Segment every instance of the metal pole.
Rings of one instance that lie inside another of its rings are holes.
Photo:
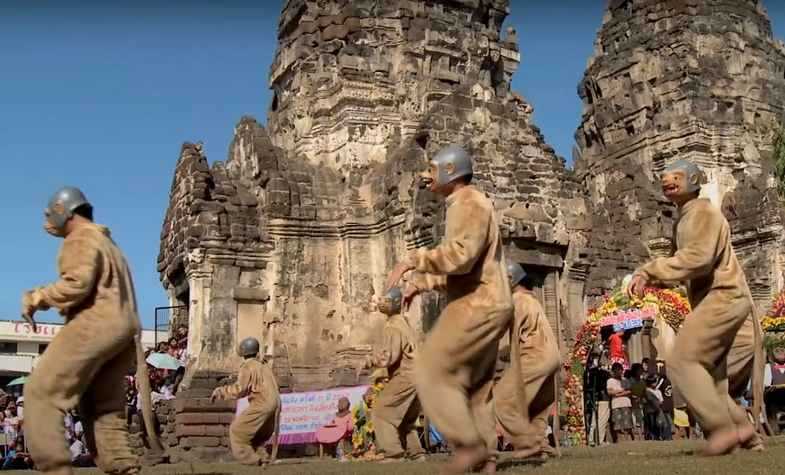
[[[557,373],[554,379],[556,402],[556,415],[554,418],[554,425],[553,430],[555,446],[557,457],[561,457],[560,442],[560,384],[561,368]],[[556,303],[555,307],[556,315],[556,325],[557,343],[560,355],[562,354],[562,341],[560,307],[559,289],[558,270],[551,273],[554,286],[554,292]]]
[[[156,347],[158,344],[158,331],[159,327],[158,320],[159,310],[170,310],[183,308],[187,308],[187,305],[178,305],[176,306],[167,306],[155,307],[154,312],[154,343]]]

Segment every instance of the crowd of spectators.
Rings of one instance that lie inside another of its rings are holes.
[[[9,394],[3,394],[0,398],[0,438],[4,442],[2,454],[3,455],[2,466],[2,470],[21,469],[32,468],[32,461],[27,453],[25,449],[24,432],[24,397],[16,397]]]
[[[24,398],[0,392],[0,454],[2,458],[0,465],[1,470],[12,470],[35,469],[34,464],[26,450],[24,435],[24,420],[23,416]],[[173,399],[184,373],[184,366],[187,359],[187,328],[181,325],[170,340],[158,344],[154,350],[158,353],[165,353],[183,364],[178,369],[160,369],[147,364],[153,403],[163,400]],[[93,455],[89,451],[85,435],[84,425],[78,411],[74,409],[67,413],[64,419],[65,437],[71,453],[72,465],[78,467],[95,467]],[[135,376],[132,371],[127,377],[127,414],[128,425],[132,423],[133,415],[141,411],[141,405],[138,395],[138,387]],[[145,355],[145,360],[153,351],[149,349]]]
[[[679,412],[685,408],[674,405],[673,387],[667,376],[666,366],[664,360],[657,360],[653,365],[649,358],[644,358],[639,362],[629,364],[627,359],[618,354],[618,349],[599,347],[591,352],[584,378],[584,386],[586,405],[586,417],[590,445],[605,445],[627,440],[673,440],[674,436],[690,436],[690,423],[680,431],[673,422]],[[611,355],[611,349],[616,351]]]
[[[186,327],[181,324],[168,341],[159,342],[155,348],[146,351],[145,356],[146,362],[152,353],[159,353],[166,354],[181,363],[177,369],[157,368],[148,362],[147,369],[151,393],[151,400],[154,406],[161,401],[174,399],[184,375],[187,358],[187,346],[188,332]],[[139,386],[134,373],[130,373],[126,378],[127,423],[131,425],[134,415],[141,413],[141,400],[139,396]]]

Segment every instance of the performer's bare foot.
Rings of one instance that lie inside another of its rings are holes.
[[[548,444],[544,444],[541,448],[542,453],[547,457],[547,456],[556,457],[557,455],[555,448],[554,448]]]
[[[465,473],[481,463],[485,462],[488,456],[488,450],[483,446],[477,446],[475,447],[464,447],[456,449],[450,460],[440,470],[441,475],[460,475]]]
[[[763,439],[759,433],[756,430],[753,437],[749,439],[746,443],[742,443],[741,446],[744,450],[748,450],[754,452],[760,452],[765,451],[765,447],[763,441]]]
[[[765,447],[762,440],[758,437],[752,439],[747,443],[742,445],[742,448],[754,452],[761,452],[765,451]]]
[[[481,473],[488,474],[496,474],[497,466],[496,461],[494,460],[487,460],[483,466],[482,465]]]
[[[703,455],[708,456],[714,456],[725,455],[731,452],[740,445],[741,439],[740,431],[733,427],[734,428],[729,428],[718,430],[710,435],[706,446],[703,450]],[[749,440],[748,436],[745,440]]]
[[[743,447],[756,439],[757,433],[754,427],[750,424],[746,424],[738,428],[738,433],[739,445]]]
[[[518,460],[522,460],[537,456],[538,458],[543,451],[541,447],[537,446],[536,447],[532,447],[513,451],[510,455],[510,458]]]

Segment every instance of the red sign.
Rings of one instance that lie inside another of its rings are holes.
[[[30,324],[23,322],[17,322],[14,326],[14,333],[22,335],[35,335],[48,336],[53,337],[59,330],[61,326],[51,325],[46,325],[38,324],[35,332],[34,333],[32,327]]]

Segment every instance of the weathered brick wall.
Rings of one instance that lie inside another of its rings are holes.
[[[477,182],[505,213],[505,236],[510,240],[542,241],[564,255],[571,230],[564,200],[576,200],[577,186],[531,120],[531,106],[508,88],[519,57],[515,31],[500,32],[509,2],[427,2],[421,1],[359,2],[337,1],[319,3],[291,1],[285,4],[279,28],[279,48],[269,77],[274,96],[266,129],[247,116],[237,124],[227,160],[209,167],[200,147],[186,144],[178,164],[163,232],[159,268],[164,285],[173,297],[187,287],[190,302],[189,352],[196,357],[189,371],[233,369],[240,363],[233,350],[243,332],[240,314],[258,315],[257,335],[274,343],[277,362],[285,362],[293,388],[332,384],[328,376],[337,371],[349,379],[359,361],[335,368],[335,351],[370,344],[379,339],[384,317],[373,310],[371,300],[381,292],[387,272],[406,250],[435,244],[443,233],[443,203],[419,185],[418,175],[437,148],[453,141],[464,145],[476,156]],[[428,329],[438,312],[440,300],[428,295],[408,315],[415,327]]]
[[[653,0],[615,0],[610,3],[579,92],[584,102],[583,120],[576,134],[580,151],[576,166],[577,174],[586,189],[591,211],[591,270],[588,276],[588,295],[598,295],[651,255],[667,253],[675,210],[662,199],[657,174],[674,159],[689,159],[704,168],[709,184],[705,192],[721,205],[725,193],[747,194],[742,184],[751,180],[761,185],[760,194],[773,198],[765,189],[771,186],[766,164],[771,152],[770,126],[785,112],[785,46],[772,37],[770,22],[760,0],[657,1]],[[781,246],[765,236],[764,227],[781,226],[775,204],[768,212],[747,214],[747,225],[734,218],[734,238],[743,249],[747,271],[756,276],[759,298],[777,291],[783,267],[777,263]],[[760,253],[770,256],[763,275],[747,257]]]
[[[168,446],[167,450],[172,463],[203,461],[208,460],[217,462],[232,461],[228,436],[228,428],[233,419],[235,410],[235,401],[218,401],[211,404],[209,397],[215,387],[229,381],[225,373],[196,373],[189,383],[189,387],[178,394],[176,400],[170,402],[167,414],[167,422],[163,434]]]
[[[156,431],[165,451],[164,460],[173,463],[183,463],[203,461],[222,462],[233,462],[228,436],[229,427],[234,417],[236,401],[219,401],[212,403],[208,400],[214,388],[233,381],[226,373],[199,372],[190,377],[189,387],[181,389],[175,400],[159,401],[155,407]],[[147,447],[146,438],[140,425],[141,414],[137,414],[130,429],[132,449],[140,457],[145,465],[160,462]]]
[[[355,169],[382,162],[398,137],[406,138],[433,103],[462,85],[482,82],[495,90],[500,98],[507,96],[511,77],[519,61],[514,34],[501,38],[500,30],[509,8],[509,0],[486,2],[391,0],[385,2],[335,0],[327,2],[290,1],[285,4],[279,25],[279,47],[270,71],[270,82],[274,95],[268,122],[273,142],[288,152],[348,173]]]

